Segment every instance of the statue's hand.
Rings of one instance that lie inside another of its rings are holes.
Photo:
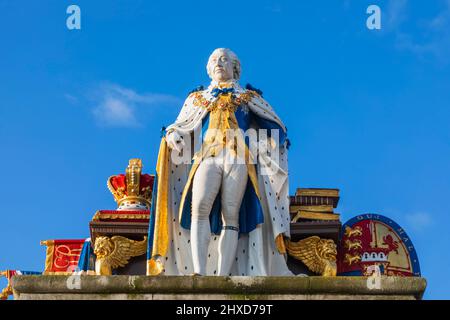
[[[182,136],[175,130],[171,131],[169,131],[166,135],[166,140],[169,148],[170,148],[176,151],[181,152],[182,148],[184,147],[185,143]]]

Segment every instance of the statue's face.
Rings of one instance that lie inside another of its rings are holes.
[[[219,51],[212,56],[210,61],[211,65],[211,71],[212,71],[211,75],[212,79],[218,82],[224,82],[233,79],[234,70],[233,69],[233,62],[231,58],[227,53],[223,51]]]

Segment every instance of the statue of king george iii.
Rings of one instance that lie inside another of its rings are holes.
[[[188,96],[176,121],[165,130],[159,150],[149,229],[147,275],[195,275],[280,276],[292,274],[287,267],[284,239],[290,235],[288,164],[286,128],[272,108],[263,98],[261,92],[247,84],[246,90],[238,84],[241,72],[240,60],[230,49],[219,48],[212,53],[207,64],[207,73],[212,80],[207,89],[200,88]]]

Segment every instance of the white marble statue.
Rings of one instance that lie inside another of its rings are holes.
[[[235,53],[228,49],[215,49],[208,60],[207,71],[212,81],[207,89],[199,89],[188,96],[176,121],[165,130],[158,157],[157,177],[153,194],[152,209],[150,224],[147,274],[186,275],[243,275],[247,276],[280,275],[291,275],[285,260],[284,238],[289,237],[289,202],[286,128],[270,106],[262,97],[262,92],[249,86],[245,89],[238,84],[241,71],[240,62]]]

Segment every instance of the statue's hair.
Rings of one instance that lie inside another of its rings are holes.
[[[219,52],[223,52],[227,53],[230,58],[232,59],[233,67],[233,76],[234,80],[239,80],[241,73],[241,68],[240,61],[236,54],[234,52],[227,48],[218,48],[213,51],[208,60],[207,66],[207,70],[208,76],[212,79],[213,70],[211,70],[211,60],[214,55]]]

